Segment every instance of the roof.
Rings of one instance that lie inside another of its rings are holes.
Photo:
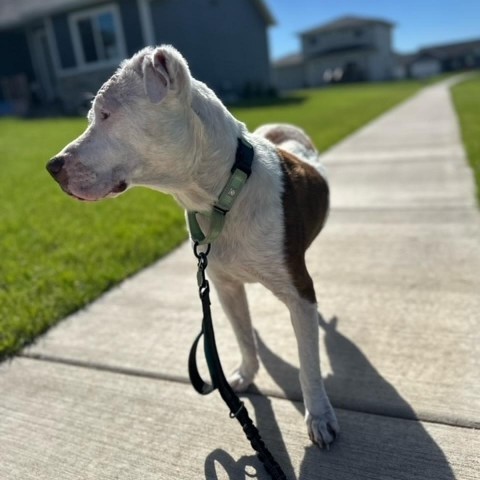
[[[309,55],[308,58],[313,58],[327,56],[332,55],[336,55],[344,53],[359,52],[367,52],[375,50],[375,48],[369,45],[350,45],[346,46],[338,47],[322,51],[312,55]],[[273,63],[274,67],[279,68],[284,68],[298,66],[302,64],[305,60],[304,56],[300,53],[293,53],[280,58]]]
[[[391,28],[395,25],[393,23],[383,19],[372,18],[353,16],[344,16],[331,21],[320,25],[311,29],[306,30],[300,33],[301,36],[330,31],[343,29],[350,28],[362,27],[368,25],[374,25],[376,24],[386,26]]]
[[[447,44],[430,46],[420,48],[419,53],[422,54],[428,54],[436,57],[441,59],[443,58],[460,55],[467,53],[473,49],[480,49],[480,39],[473,40]]]
[[[252,0],[255,5],[259,10],[267,26],[272,26],[276,24],[276,21],[267,5],[264,0]]]
[[[105,2],[105,0],[8,0],[0,0],[0,28],[3,29],[20,25],[25,22],[41,17],[56,13],[67,11],[75,8]],[[267,6],[263,0],[251,0],[268,26],[276,24],[275,19]]]
[[[370,45],[360,45],[354,44],[356,45],[347,45],[328,49],[319,51],[310,55],[309,54],[309,58],[322,57],[324,56],[335,55],[346,53],[351,53],[375,51],[377,49]]]
[[[413,52],[415,53],[402,54],[398,53],[394,54],[395,62],[398,65],[407,66],[413,62],[418,56],[418,52]]]
[[[300,65],[303,63],[304,59],[303,55],[300,53],[293,53],[282,57],[275,61],[273,63],[275,67],[291,67]]]
[[[410,64],[413,64],[426,61],[429,62],[434,61],[441,62],[441,58],[440,58],[436,55],[426,52],[419,52],[415,57],[415,58],[411,60]]]
[[[396,54],[395,57],[397,65],[409,65],[418,61],[431,60],[433,59],[441,61],[452,57],[465,55],[473,50],[478,50],[480,53],[480,39],[447,44],[430,46],[420,48],[417,52],[406,54]]]

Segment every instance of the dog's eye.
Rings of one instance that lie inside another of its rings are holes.
[[[100,116],[101,120],[105,120],[109,118],[110,117],[110,113],[103,110],[100,111]]]

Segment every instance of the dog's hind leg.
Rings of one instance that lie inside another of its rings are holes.
[[[244,391],[252,382],[254,377],[258,370],[259,366],[256,341],[252,327],[251,319],[244,285],[241,283],[224,279],[216,281],[212,278],[214,284],[223,309],[230,321],[238,343],[239,345],[242,358],[240,366],[231,374],[228,380],[234,390],[238,392]]]

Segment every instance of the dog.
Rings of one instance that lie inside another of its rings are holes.
[[[320,367],[318,314],[314,285],[305,265],[305,252],[324,225],[329,211],[329,186],[317,151],[308,136],[299,128],[286,124],[268,124],[249,134],[245,125],[233,117],[210,88],[191,76],[187,62],[173,46],[146,47],[124,62],[113,76],[101,87],[92,103],[85,132],[69,144],[47,164],[47,169],[66,193],[82,201],[93,201],[116,196],[134,186],[144,186],[171,194],[187,212],[209,212],[228,180],[235,157],[238,139],[244,139],[255,149],[251,175],[226,218],[223,230],[213,246],[209,259],[209,276],[215,286],[222,306],[233,327],[241,353],[241,363],[228,380],[236,391],[243,391],[251,384],[259,367],[256,342],[251,323],[244,284],[259,281],[285,304],[289,310],[298,345],[301,385],[306,412],[305,419],[310,439],[320,447],[328,447],[339,433],[339,425],[323,384]],[[198,215],[201,228],[208,229],[208,219]]]

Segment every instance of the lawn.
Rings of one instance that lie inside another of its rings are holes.
[[[77,202],[64,194],[45,172],[45,162],[85,128],[85,119],[26,120],[2,119],[0,123],[0,160],[1,164],[0,191],[1,214],[0,235],[0,358],[10,355],[70,313],[82,307],[122,280],[171,250],[186,238],[183,214],[171,198],[145,189],[136,189],[117,199],[91,204]],[[312,137],[320,149],[326,149],[368,121],[415,92],[422,85],[414,81],[392,84],[341,86],[327,89],[296,92],[289,98],[269,105],[233,108],[233,112],[252,129],[264,122],[291,122],[302,126]]]
[[[477,198],[480,205],[480,75],[457,85],[452,88],[452,95],[460,122],[462,133],[462,137],[466,150],[470,164],[472,168],[476,184],[477,192]]]

